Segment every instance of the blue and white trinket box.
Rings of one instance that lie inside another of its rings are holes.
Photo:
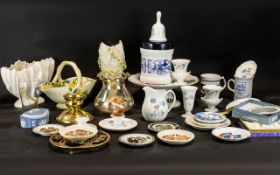
[[[44,108],[35,108],[30,110],[29,110],[25,112],[20,116],[20,121],[22,129],[23,128],[30,128],[44,124],[47,124],[49,121],[49,113],[50,113],[48,109]]]
[[[262,124],[270,125],[271,124],[278,120],[280,116],[280,106],[274,105],[269,103],[252,100],[249,100],[245,102],[240,104],[233,108],[232,115],[232,117],[242,119],[247,121],[256,122]]]

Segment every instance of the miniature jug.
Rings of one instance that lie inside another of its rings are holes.
[[[163,121],[166,117],[169,111],[171,110],[175,103],[176,99],[176,97],[175,93],[171,90],[157,90],[147,86],[143,88],[145,95],[144,101],[142,107],[142,114],[145,120],[154,122],[157,121]],[[172,102],[171,105],[168,105],[167,98],[168,94],[170,94],[174,97]]]

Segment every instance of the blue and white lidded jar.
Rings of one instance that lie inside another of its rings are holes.
[[[174,50],[174,46],[173,42],[167,41],[165,34],[165,28],[163,24],[162,24],[160,20],[161,16],[161,12],[157,11],[157,22],[153,25],[150,39],[147,41],[142,42],[140,50],[141,54],[141,70],[140,81],[144,83],[151,84],[167,84],[172,82],[171,73],[171,61],[173,54]]]
[[[20,116],[20,121],[22,129],[23,128],[30,128],[44,124],[47,124],[49,121],[49,113],[50,113],[48,109],[44,108],[35,108],[30,110],[29,110],[25,112]]]

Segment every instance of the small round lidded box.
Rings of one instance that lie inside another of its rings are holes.
[[[29,110],[25,112],[20,116],[20,121],[22,129],[23,128],[30,128],[44,124],[47,124],[49,121],[49,113],[50,113],[48,109],[44,108],[35,108],[30,110]]]

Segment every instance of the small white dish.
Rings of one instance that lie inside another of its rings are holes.
[[[199,123],[195,120],[194,119],[192,116],[190,116],[186,118],[185,121],[186,124],[194,128],[195,129],[205,131],[210,131],[216,128],[221,128],[226,127],[231,125],[231,121],[228,119],[227,119],[222,123],[220,125],[216,124],[209,124],[203,123]]]
[[[46,136],[47,137],[54,134],[57,134],[62,127],[63,129],[63,126],[58,124],[43,124],[45,125],[40,125],[36,127],[35,126],[32,130],[33,132],[42,136]]]
[[[95,136],[98,132],[98,130],[96,126],[92,124],[75,124],[73,125],[69,125],[71,126],[64,127],[59,130],[59,134],[64,138],[75,142],[84,141],[89,139]],[[82,135],[81,132],[87,132],[86,135]],[[74,133],[72,134],[74,135],[70,135],[70,132]],[[79,134],[77,133],[80,132]]]
[[[226,117],[225,116],[218,113],[212,112],[199,112],[194,115],[194,119],[199,122],[204,123],[211,124],[215,124],[224,122],[226,119]]]
[[[132,119],[126,118],[121,118],[113,117],[115,118],[110,118],[104,119],[99,122],[99,126],[104,129],[111,131],[125,131],[130,130],[136,127],[138,122]],[[120,121],[121,119],[121,123]]]
[[[159,132],[163,130],[172,129],[179,129],[181,128],[179,124],[173,122],[163,121],[161,122],[154,122],[149,124],[148,127],[149,130],[155,132]]]
[[[138,146],[136,147],[148,145],[153,143],[155,140],[154,136],[147,134],[134,133],[132,134],[126,134],[119,137],[119,142],[120,142],[127,145],[134,146]]]
[[[195,135],[191,132],[186,130],[176,129],[172,129],[168,130],[165,130],[158,132],[157,137],[162,141],[169,144],[176,145],[182,145],[191,142],[195,137]]]
[[[247,139],[248,138],[251,136],[251,133],[247,130],[239,128],[233,127],[226,127],[224,128],[219,128],[212,130],[212,134],[213,136],[222,140],[228,141],[235,142]]]

